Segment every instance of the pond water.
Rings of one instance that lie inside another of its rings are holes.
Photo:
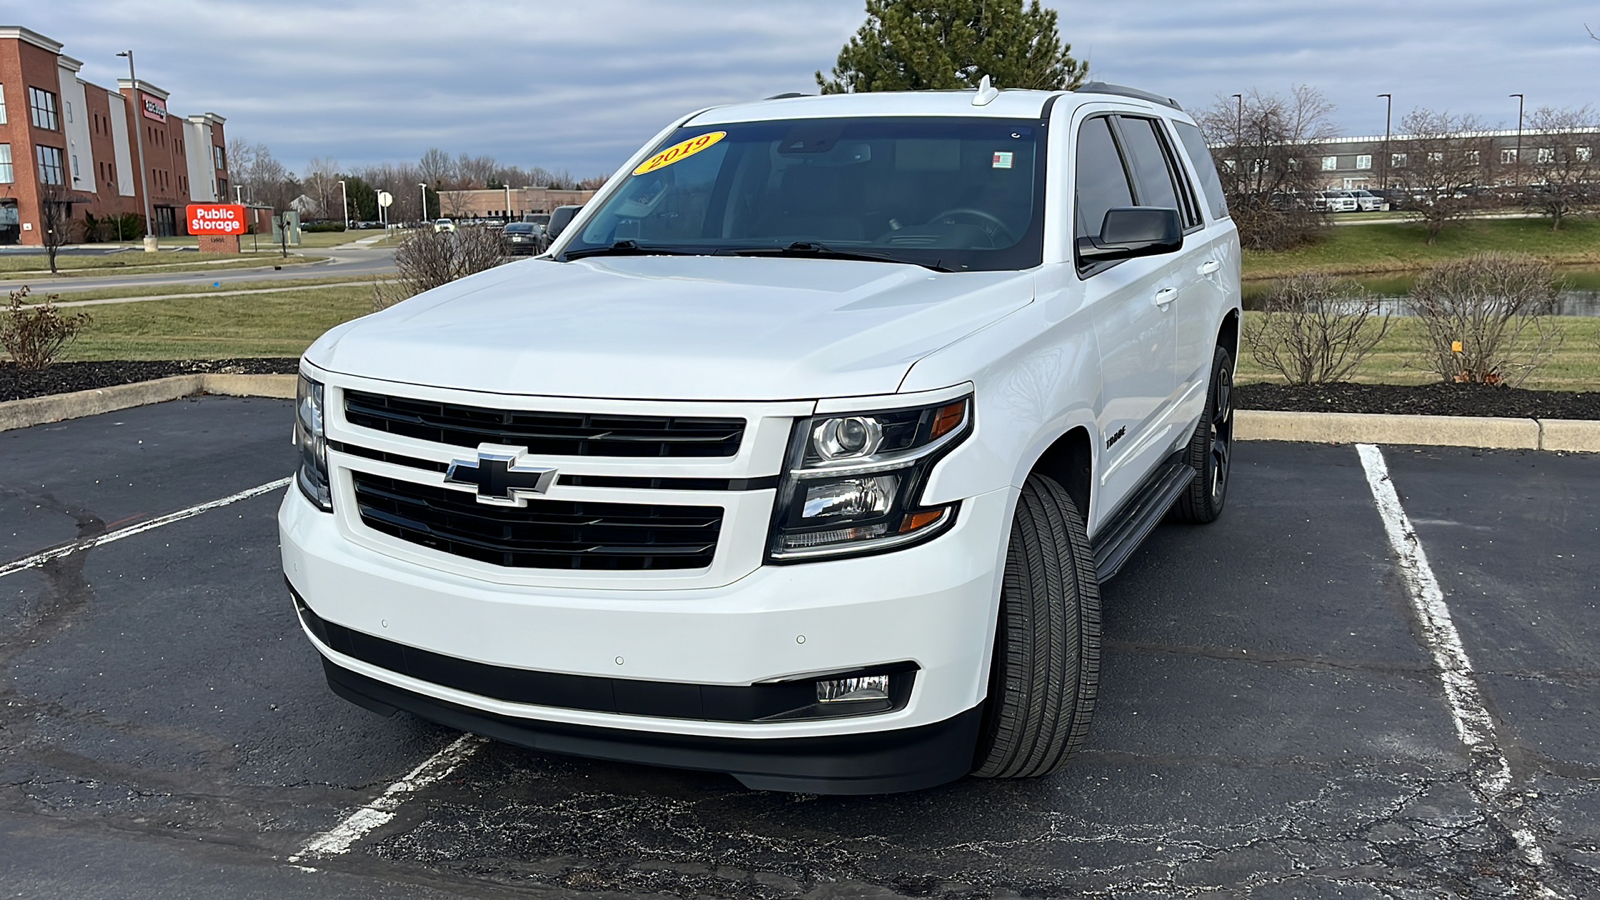
[[[1562,284],[1557,300],[1559,315],[1570,316],[1600,317],[1600,268],[1588,267],[1557,267]],[[1385,300],[1380,311],[1396,315],[1410,315],[1404,300],[1416,280],[1416,274],[1396,276],[1362,277],[1353,279],[1364,286],[1369,292]],[[1260,310],[1271,287],[1271,281],[1249,281],[1243,285],[1243,307],[1248,310]]]

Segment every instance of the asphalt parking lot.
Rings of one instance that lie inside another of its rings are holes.
[[[0,434],[0,896],[33,897],[839,897],[1595,897],[1600,883],[1600,456],[1257,443],[1238,446],[1228,512],[1212,527],[1163,525],[1104,593],[1106,648],[1100,706],[1087,750],[1059,775],[1029,782],[968,781],[912,795],[842,799],[750,792],[724,776],[559,758],[474,740],[407,717],[382,719],[333,697],[295,620],[278,568],[274,515],[293,461],[287,401],[205,397]],[[393,816],[365,832],[348,828],[363,807]],[[344,853],[306,852],[342,832]],[[400,782],[430,759],[428,777]]]

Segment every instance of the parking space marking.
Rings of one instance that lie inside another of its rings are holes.
[[[445,778],[486,743],[487,739],[471,734],[464,735],[419,765],[403,778],[391,785],[379,796],[347,817],[333,828],[316,836],[306,843],[299,852],[287,858],[291,864],[342,854],[368,833],[392,820],[400,806],[413,794]]]
[[[43,565],[53,560],[101,545],[113,542],[196,516],[205,512],[287,487],[292,479],[283,478],[225,497],[123,528],[86,538],[27,557],[0,566],[0,577]]]
[[[1380,449],[1373,444],[1356,444],[1366,477],[1412,606],[1422,623],[1423,637],[1440,672],[1440,676],[1458,736],[1473,760],[1472,775],[1475,787],[1486,801],[1498,802],[1512,782],[1509,764],[1495,737],[1493,721],[1480,691],[1467,653],[1421,542],[1399,499]],[[1507,825],[1526,862],[1536,867],[1545,865],[1545,857],[1532,830],[1510,813]]]

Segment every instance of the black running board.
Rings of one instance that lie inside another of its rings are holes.
[[[1128,502],[1119,509],[1092,542],[1098,580],[1103,583],[1117,574],[1127,560],[1159,522],[1195,477],[1196,469],[1184,463],[1174,463],[1154,472]]]

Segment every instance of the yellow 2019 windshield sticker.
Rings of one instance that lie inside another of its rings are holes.
[[[717,131],[698,136],[673,145],[660,151],[634,169],[632,175],[639,176],[669,166],[710,147],[726,136],[725,132]]]

